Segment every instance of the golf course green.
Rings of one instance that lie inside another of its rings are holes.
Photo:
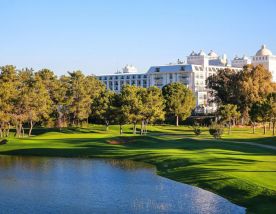
[[[252,134],[251,128],[234,128],[230,135],[224,134],[221,140],[214,140],[209,134],[208,130],[205,128],[200,136],[195,136],[192,129],[188,127],[160,126],[149,126],[147,135],[140,136],[139,134],[133,135],[131,130],[132,126],[124,126],[124,133],[121,137],[119,134],[119,126],[110,126],[109,131],[105,131],[105,127],[98,125],[91,125],[87,128],[55,129],[40,129],[38,128],[33,131],[34,136],[17,139],[12,137],[8,139],[8,144],[0,146],[0,155],[56,156],[61,157],[80,157],[126,159],[134,160],[152,164],[156,166],[159,175],[184,183],[200,187],[218,194],[239,205],[246,207],[248,213],[275,213],[276,207],[276,137],[272,137],[270,130],[266,135],[262,135],[262,129],[257,129],[256,134]],[[265,147],[269,146],[274,148]]]

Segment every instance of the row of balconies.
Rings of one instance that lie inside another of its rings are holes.
[[[111,80],[126,79],[147,79],[147,75],[125,75],[121,76],[117,75],[119,76],[102,76],[97,79],[102,80]]]

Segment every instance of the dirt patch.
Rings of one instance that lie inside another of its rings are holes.
[[[122,144],[124,143],[117,140],[111,140],[107,141],[108,144],[117,145]]]
[[[108,144],[117,145],[131,143],[133,142],[133,139],[129,138],[119,138],[117,139],[112,139],[107,141]]]

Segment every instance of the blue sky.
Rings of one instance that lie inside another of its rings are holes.
[[[0,65],[13,64],[19,68],[26,67],[31,67],[35,69],[49,68],[60,75],[73,70],[81,70],[87,74],[100,74],[113,73],[127,64],[133,64],[142,72],[147,70],[151,65],[164,64],[171,62],[175,62],[178,58],[183,59],[193,50],[198,51],[202,48],[206,52],[212,49],[221,54],[226,53],[228,57],[245,54],[250,56],[254,54],[264,42],[276,54],[276,0],[229,1],[217,0],[195,0],[191,1],[179,0],[100,0],[96,1],[90,0],[6,0],[0,0]]]

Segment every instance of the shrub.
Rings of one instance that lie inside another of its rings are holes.
[[[222,125],[215,123],[214,123],[209,127],[209,131],[210,135],[211,135],[216,139],[220,139],[224,131],[224,129]]]
[[[201,134],[201,130],[198,128],[194,128],[194,132],[196,136],[199,136]]]
[[[192,126],[193,129],[193,131],[197,137],[198,136],[201,134],[201,130],[199,125],[196,123]]]

